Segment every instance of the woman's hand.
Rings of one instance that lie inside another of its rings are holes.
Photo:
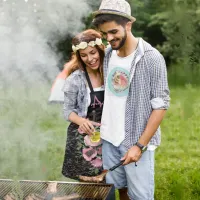
[[[80,131],[89,135],[92,135],[95,130],[95,127],[93,126],[100,126],[100,123],[98,123],[93,121],[87,120],[89,119],[84,119],[82,123],[80,124],[79,129]]]
[[[92,121],[88,120],[90,119],[83,118],[79,116],[74,112],[72,112],[69,116],[69,120],[74,123],[78,125],[79,125],[79,130],[78,128],[79,133],[85,133],[89,135],[92,135],[95,130],[95,126],[99,126],[102,124]]]

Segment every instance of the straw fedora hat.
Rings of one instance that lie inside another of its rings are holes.
[[[93,12],[93,16],[96,17],[97,15],[104,14],[110,14],[122,16],[129,19],[133,22],[137,19],[132,16],[131,15],[131,10],[130,6],[128,2],[124,0],[102,0],[99,10]]]

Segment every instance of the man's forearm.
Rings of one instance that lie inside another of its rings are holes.
[[[166,112],[166,110],[154,110],[153,109],[152,114],[151,114],[146,127],[143,133],[138,142],[143,145],[146,146],[154,135],[155,133],[162,121]]]

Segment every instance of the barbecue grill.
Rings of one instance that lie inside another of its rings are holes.
[[[57,184],[57,190],[55,194],[52,196],[57,197],[66,197],[74,194],[78,195],[78,198],[74,198],[72,199],[81,200],[115,200],[115,193],[114,186],[110,184],[97,184],[93,183],[61,182],[56,182]],[[38,199],[42,199],[45,200],[50,198],[46,198],[48,194],[47,192],[48,184],[51,183],[56,183],[51,181],[50,182],[26,180],[16,181],[4,179],[0,179],[0,200],[5,198],[6,195],[11,194],[15,194],[16,200],[20,200],[25,199],[30,195],[33,194],[37,194],[40,198]]]

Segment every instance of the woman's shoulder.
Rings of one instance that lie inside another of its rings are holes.
[[[84,75],[84,71],[83,71],[79,69],[76,70],[69,75],[68,78],[72,77],[71,78],[79,77],[83,77]]]
[[[70,82],[73,81],[71,82],[78,81],[79,81],[83,79],[85,75],[84,76],[84,71],[83,71],[79,69],[76,70],[69,75],[66,79],[66,81]]]
[[[63,89],[65,91],[70,88],[72,89],[79,88],[81,84],[82,85],[85,82],[84,73],[83,71],[78,69],[79,70],[77,70],[72,73],[66,78],[65,83]]]

